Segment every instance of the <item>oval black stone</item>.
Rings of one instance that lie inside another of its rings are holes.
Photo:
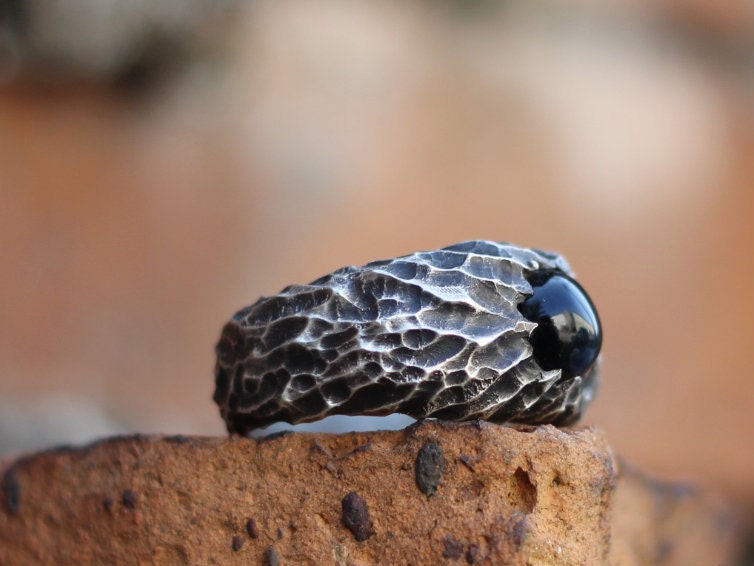
[[[596,361],[600,351],[602,339],[601,325],[594,305],[582,287],[571,278],[561,272],[540,270],[532,273],[527,277],[533,288],[533,294],[519,305],[519,311],[529,320],[538,324],[530,338],[533,349],[533,357],[543,370],[561,369],[564,377],[583,376],[589,371]]]

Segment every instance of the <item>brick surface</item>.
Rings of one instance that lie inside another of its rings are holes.
[[[288,434],[266,439],[138,436],[113,438],[82,448],[62,448],[0,463],[0,564],[116,563],[121,564],[258,564],[277,561],[281,564],[561,564],[652,563],[647,557],[666,564],[728,563],[737,547],[738,522],[725,503],[697,489],[651,480],[619,464],[601,432],[593,428],[502,427],[485,423],[454,424],[425,421],[403,430],[344,434]],[[435,491],[427,496],[417,485],[415,467],[421,448],[428,443],[440,445],[445,463]]]

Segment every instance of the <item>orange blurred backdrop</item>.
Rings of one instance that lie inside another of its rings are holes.
[[[599,7],[587,3],[401,2],[325,2],[255,3],[234,13],[210,48],[135,90],[104,72],[41,80],[37,74],[10,73],[0,94],[0,451],[22,451],[119,432],[225,433],[212,400],[214,344],[223,323],[239,308],[290,283],[305,283],[339,267],[480,238],[563,252],[599,308],[605,332],[601,389],[584,422],[603,428],[620,456],[658,474],[716,483],[754,503],[752,320],[754,316],[754,159],[754,12],[745,3],[705,4],[675,0],[648,6],[617,2]]]

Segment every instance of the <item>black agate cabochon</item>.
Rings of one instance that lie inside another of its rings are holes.
[[[594,305],[582,287],[573,279],[559,271],[547,270],[537,270],[526,276],[533,289],[533,294],[524,300],[519,306],[519,311],[529,320],[538,324],[530,339],[533,349],[533,357],[543,370],[561,369],[564,377],[584,376],[592,367],[596,361],[600,351],[602,339],[601,325]]]

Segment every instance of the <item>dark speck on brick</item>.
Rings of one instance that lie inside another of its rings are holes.
[[[351,531],[358,542],[364,541],[374,534],[373,526],[366,503],[356,492],[349,492],[342,500],[342,522]]]
[[[185,444],[190,442],[192,440],[188,437],[183,435],[175,435],[169,436],[164,438],[165,441],[169,443],[180,444]]]
[[[425,495],[430,496],[435,493],[443,475],[445,467],[445,459],[440,444],[433,442],[428,442],[421,447],[417,455],[415,462],[415,480],[418,487]]]
[[[249,518],[246,524],[246,529],[250,537],[254,539],[258,538],[259,534],[258,529],[256,522],[253,518]]]
[[[457,540],[450,536],[446,536],[443,540],[445,545],[445,548],[443,552],[443,557],[454,560],[458,560],[463,555],[463,551],[464,547],[463,543]]]
[[[136,507],[138,500],[138,495],[134,491],[130,489],[125,489],[122,494],[122,502],[124,506],[130,509],[134,509]]]
[[[4,506],[9,514],[16,514],[19,512],[21,495],[21,487],[15,470],[12,466],[4,474],[1,482],[0,483],[0,490],[2,491]]]
[[[476,544],[470,544],[468,549],[466,553],[466,560],[468,564],[475,564],[481,560],[481,551],[480,547]]]
[[[280,566],[280,558],[277,552],[273,546],[269,546],[265,552],[264,557],[264,562],[265,566]]]
[[[103,507],[107,512],[111,511],[114,503],[114,500],[112,496],[106,496],[103,500]]]
[[[460,456],[459,460],[468,468],[473,472],[474,471],[474,464],[476,463],[476,459],[469,455],[464,454]]]
[[[239,551],[242,547],[244,542],[243,538],[237,535],[236,535],[232,537],[232,539],[231,546],[233,551]]]

